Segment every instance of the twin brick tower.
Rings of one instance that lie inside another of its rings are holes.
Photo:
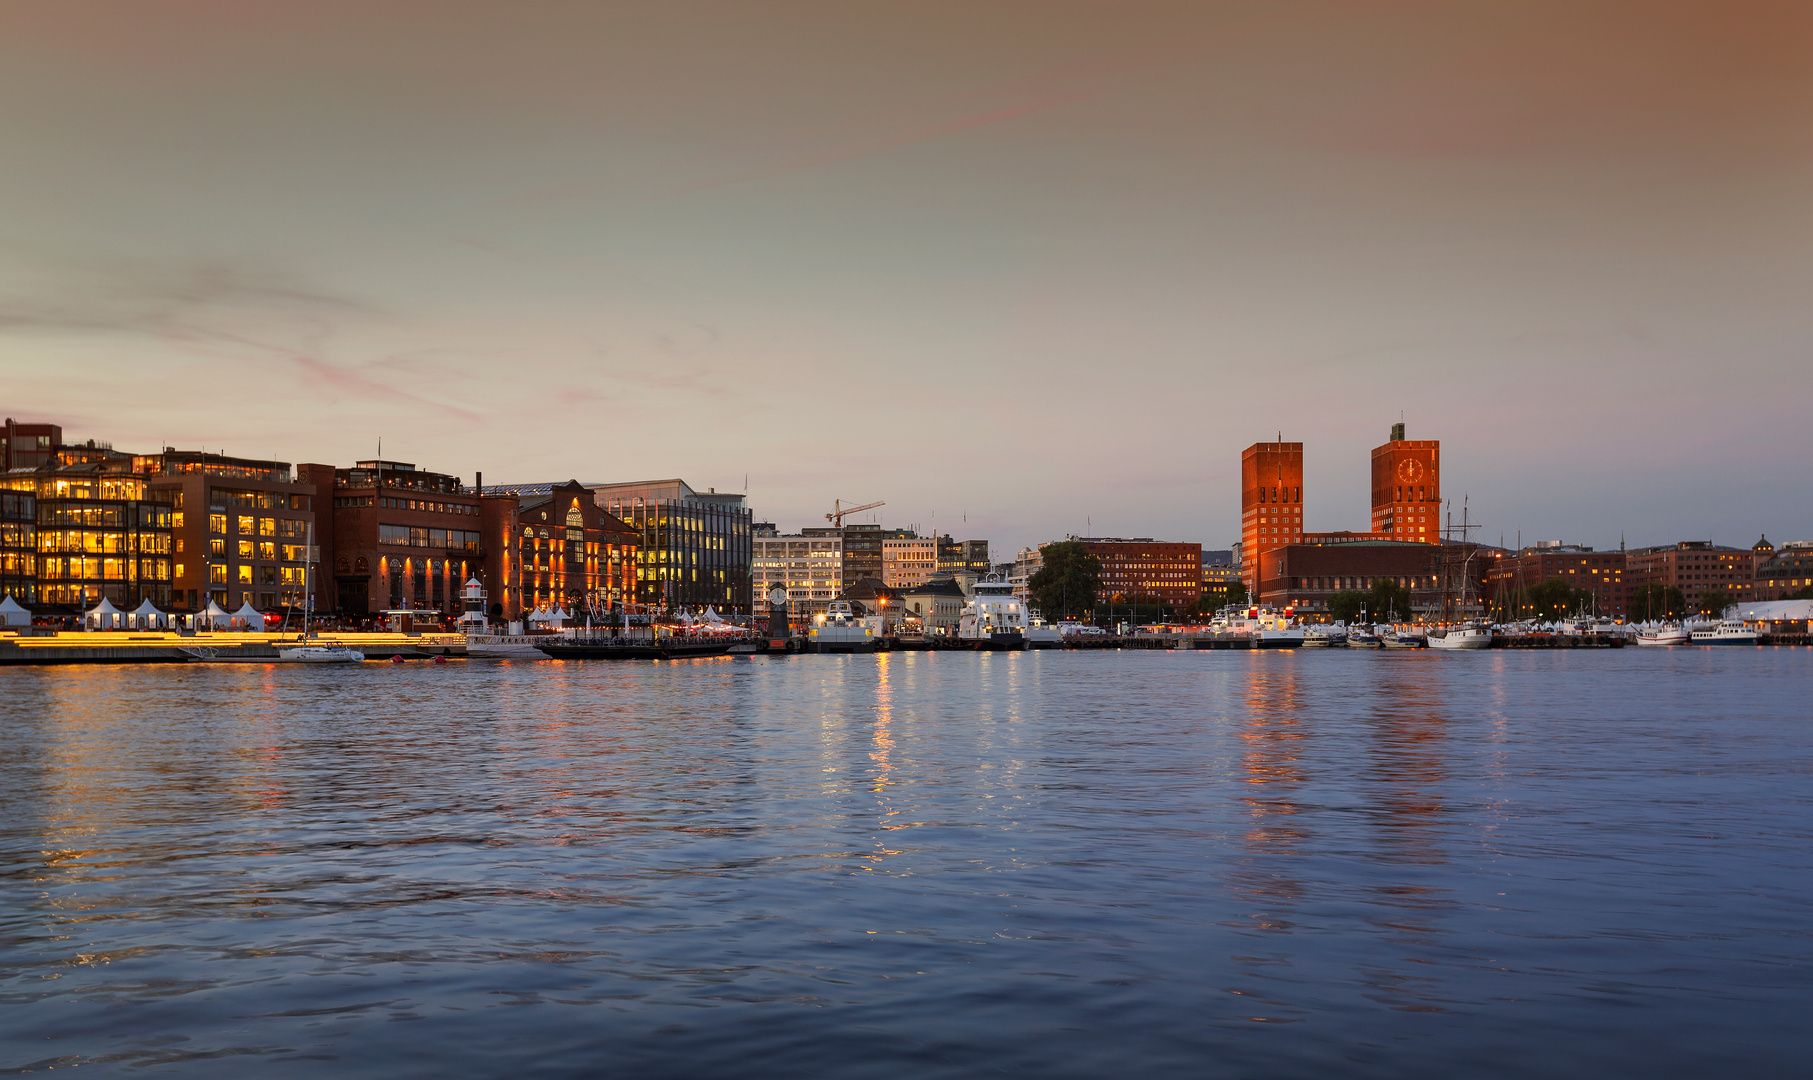
[[[1292,544],[1368,541],[1439,542],[1440,477],[1438,440],[1406,440],[1404,423],[1393,424],[1389,441],[1371,451],[1371,523],[1368,532],[1311,533],[1304,530],[1303,446],[1301,442],[1259,442],[1242,453],[1242,576],[1250,593],[1255,595],[1268,553]]]

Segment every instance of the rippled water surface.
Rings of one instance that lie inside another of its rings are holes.
[[[236,665],[0,670],[0,1069],[232,1076],[1425,1076],[1788,1075],[1806,1067],[1813,971],[1813,649],[1628,650],[1612,653],[1062,653],[712,659],[674,663],[367,664],[354,669]]]

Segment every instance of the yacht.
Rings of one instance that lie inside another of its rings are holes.
[[[300,641],[293,645],[278,645],[277,650],[277,661],[290,663],[339,663],[362,662],[366,659],[362,651],[350,647],[315,642],[312,624],[313,592],[309,584],[314,565],[312,557],[304,566],[304,593],[307,598],[303,613],[303,630]],[[311,525],[306,536],[306,552],[312,556],[315,551]]]
[[[1403,629],[1394,629],[1380,635],[1380,646],[1386,649],[1420,649],[1425,647],[1427,643],[1426,638],[1422,636]]]
[[[1677,623],[1660,623],[1646,625],[1639,628],[1636,634],[1635,641],[1637,645],[1648,647],[1677,645],[1690,643],[1692,635],[1685,626]]]
[[[1740,620],[1725,619],[1710,628],[1696,629],[1691,632],[1691,643],[1697,645],[1757,645],[1760,639],[1758,631],[1747,626]]]
[[[1322,647],[1343,646],[1347,644],[1347,635],[1342,627],[1333,625],[1308,626],[1304,630],[1303,646],[1307,648]]]

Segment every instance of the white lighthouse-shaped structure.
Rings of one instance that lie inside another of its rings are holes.
[[[486,594],[483,585],[474,577],[466,582],[462,590],[462,610],[456,621],[457,628],[464,633],[485,633],[489,627],[485,611],[486,605]]]

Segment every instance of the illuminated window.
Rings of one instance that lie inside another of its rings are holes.
[[[237,543],[237,556],[241,559],[251,559],[253,556],[253,542],[248,540],[242,540]]]
[[[227,517],[223,514],[211,514],[209,517],[209,529],[212,534],[223,535],[227,533]]]
[[[276,545],[271,542],[261,542],[258,546],[258,558],[266,560],[274,560],[276,557]]]
[[[276,519],[270,518],[264,518],[259,520],[259,535],[266,536],[272,536],[276,535],[277,527],[277,523]]]
[[[238,519],[238,531],[240,535],[253,535],[255,531],[256,518],[249,516],[240,516]]]
[[[227,567],[219,564],[209,565],[209,579],[211,584],[225,584],[227,580]]]
[[[237,579],[239,583],[248,585],[252,583],[252,566],[243,564],[238,567],[238,572]]]

